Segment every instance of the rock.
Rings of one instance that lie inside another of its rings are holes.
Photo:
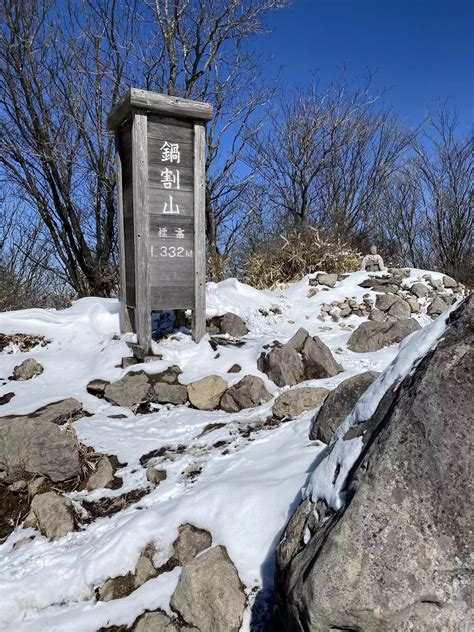
[[[105,602],[126,597],[150,579],[156,576],[157,572],[149,558],[144,553],[139,557],[134,574],[128,573],[128,575],[111,578],[105,581],[103,585],[98,588],[98,595],[100,600]]]
[[[42,534],[46,536],[49,540],[65,536],[68,533],[73,531],[75,527],[75,518],[73,505],[70,499],[53,491],[37,494],[33,499],[31,506],[31,512],[36,520],[38,528]]]
[[[142,371],[128,373],[123,377],[117,381],[107,385],[104,392],[104,397],[110,402],[117,405],[133,409],[143,403],[149,402],[152,395],[152,388],[147,374]]]
[[[410,307],[412,313],[419,313],[420,311],[420,305],[415,297],[409,297],[405,299],[408,304]]]
[[[19,365],[15,366],[13,370],[13,379],[17,381],[24,381],[29,380],[43,373],[44,369],[41,364],[32,358],[28,358]]]
[[[383,322],[385,319],[385,313],[377,309],[373,309],[370,313],[368,317],[370,321],[377,322]]]
[[[304,378],[304,364],[298,352],[294,349],[286,345],[284,346],[271,349],[267,354],[263,353],[258,360],[257,365],[258,369],[267,375],[276,385],[281,387],[287,385],[292,386],[301,382]]]
[[[430,316],[437,316],[444,312],[448,307],[447,303],[440,297],[438,296],[428,305],[427,312]]]
[[[247,375],[241,379],[238,383],[228,389],[223,395],[220,401],[220,408],[227,412],[237,412],[244,409],[253,408],[269,401],[272,397],[268,391],[262,379],[252,375]]]
[[[449,288],[453,289],[457,287],[457,282],[452,278],[448,276],[443,276],[442,281],[445,288]]]
[[[187,390],[186,386],[179,384],[170,384],[163,382],[158,382],[153,387],[152,401],[155,402],[165,404],[184,405],[187,401]]]
[[[238,364],[233,364],[228,370],[227,372],[230,373],[239,373],[241,370],[242,369],[240,365]]]
[[[13,493],[21,493],[27,490],[28,485],[27,481],[23,480],[18,480],[8,486],[9,491]]]
[[[390,307],[387,313],[390,317],[400,320],[410,318],[411,314],[411,309],[409,304],[403,299],[399,299]]]
[[[374,380],[378,377],[379,373],[371,371],[367,371],[347,379],[342,382],[333,390],[329,393],[322,406],[313,419],[309,437],[312,440],[319,440],[328,444],[332,436],[335,431],[350,413],[357,402],[362,395]]]
[[[28,494],[32,499],[36,495],[48,491],[50,486],[45,478],[41,476],[38,476],[31,480],[28,485]]]
[[[246,335],[249,331],[243,319],[237,315],[232,313],[227,313],[222,316],[215,317],[210,320],[208,330],[212,335],[221,334],[227,334],[233,337],[241,337]]]
[[[227,384],[220,376],[211,375],[191,383],[187,385],[187,391],[188,399],[195,408],[202,410],[214,410],[219,407],[219,404],[222,396],[227,389]]]
[[[172,619],[165,614],[166,613],[158,612],[148,612],[139,617],[139,618],[135,623],[132,629],[133,632],[179,632],[179,631]],[[187,628],[186,632],[193,632],[192,629]],[[200,632],[196,630],[195,632]]]
[[[8,403],[15,397],[15,393],[13,392],[8,392],[1,396],[0,397],[0,405],[4,405]]]
[[[382,311],[386,311],[390,309],[390,307],[398,301],[399,297],[395,294],[387,293],[389,294],[379,294],[376,296],[376,300],[375,304],[376,308]]]
[[[200,529],[187,523],[180,526],[178,530],[178,536],[173,544],[173,556],[182,567],[188,563],[200,553],[211,546],[212,542],[211,534],[206,530]]]
[[[147,480],[151,483],[156,486],[158,485],[167,478],[167,471],[160,469],[156,469],[153,467],[148,467],[146,473]]]
[[[102,456],[97,463],[96,469],[89,477],[85,487],[87,491],[92,491],[96,489],[111,488],[114,484],[115,480],[115,471],[111,461],[108,456]]]
[[[173,385],[179,384],[179,376],[182,372],[179,366],[175,365],[172,365],[162,372],[155,375],[150,376],[154,382],[159,383],[163,383]]]
[[[87,392],[95,396],[103,397],[105,392],[105,388],[111,383],[109,381],[101,379],[93,379],[88,383],[86,388]]]
[[[281,394],[276,400],[273,407],[273,416],[279,419],[286,419],[291,420],[298,416],[304,412],[318,407],[322,404],[330,390],[323,388],[301,387],[301,388],[289,390]]]
[[[349,339],[347,346],[352,351],[360,353],[368,353],[376,351],[386,346],[398,343],[410,334],[421,328],[418,322],[411,318],[392,322],[388,321],[382,322],[367,321],[362,323],[353,333]]]
[[[435,290],[442,290],[443,288],[443,283],[442,279],[438,279],[430,278],[430,282],[432,286]]]
[[[242,584],[235,568],[227,553],[225,547],[219,546],[210,549],[184,566],[176,589],[170,603],[173,610],[177,612],[188,625],[194,626],[202,631],[211,632],[238,632],[241,626],[246,600]]]
[[[468,630],[471,613],[470,541],[472,537],[472,455],[471,450],[473,389],[472,385],[474,300],[471,296],[450,316],[447,329],[438,343],[396,389],[382,399],[383,414],[375,414],[376,424],[347,483],[346,504],[306,532],[292,535],[292,541],[298,540],[298,550],[278,558],[276,579],[281,607],[279,619],[282,629],[294,632],[326,632],[330,630],[362,630],[366,632],[419,632]],[[314,506],[302,508],[293,526],[304,525],[306,516],[313,514]]]
[[[82,403],[73,398],[68,398],[47,405],[25,416],[26,418],[50,422],[59,425],[61,425],[69,421],[73,421],[81,417],[83,413]]]
[[[316,277],[318,283],[322,285],[325,285],[332,288],[335,287],[337,280],[337,274],[327,274],[323,273],[325,274],[318,274]]]
[[[423,283],[419,282],[415,282],[410,288],[410,292],[416,296],[418,298],[422,298],[427,297],[430,291],[428,287]]]
[[[312,337],[308,336],[302,348],[302,357],[304,365],[306,379],[318,379],[331,377],[343,371],[343,367],[335,360],[329,348],[316,336]]]
[[[293,349],[298,352],[302,351],[304,344],[309,336],[309,334],[307,330],[303,328],[299,328],[295,335],[283,346],[289,349]]]
[[[74,478],[81,474],[78,445],[73,434],[63,431],[55,424],[51,422],[32,419],[25,417],[0,419],[0,470],[5,470],[10,481],[14,481],[25,478],[29,479],[33,475],[40,474],[47,477],[54,482],[59,482]]]

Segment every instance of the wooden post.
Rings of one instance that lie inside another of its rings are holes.
[[[206,332],[205,290],[206,286],[206,247],[205,224],[205,127],[203,123],[198,122],[194,124],[194,275],[195,289],[193,319],[193,337],[195,341],[199,342]]]
[[[151,342],[151,311],[149,289],[149,261],[148,196],[148,163],[147,140],[147,115],[140,113],[133,114],[132,134],[133,212],[135,230],[134,234],[136,258],[135,263],[135,277],[136,297],[135,322],[139,352],[143,357],[149,353]]]

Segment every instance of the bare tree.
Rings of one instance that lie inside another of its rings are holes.
[[[416,146],[416,162],[419,172],[419,187],[422,198],[429,239],[435,256],[434,265],[444,272],[470,284],[473,280],[472,259],[473,254],[474,194],[474,139],[472,135],[460,138],[457,132],[457,120],[446,108],[442,108],[430,119],[430,126]]]

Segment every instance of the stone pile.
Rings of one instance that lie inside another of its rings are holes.
[[[373,299],[367,294],[359,304],[355,298],[347,298],[333,301],[330,303],[326,303],[322,304],[318,318],[324,322],[328,317],[337,322],[340,318],[344,319],[354,315],[361,317],[365,317],[369,316],[373,308]]]

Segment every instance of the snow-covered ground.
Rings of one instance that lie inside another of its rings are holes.
[[[119,496],[130,490],[145,489],[149,492],[133,505],[109,517],[99,518],[78,531],[51,542],[42,536],[13,551],[13,544],[34,531],[18,528],[0,547],[0,626],[7,630],[92,632],[103,626],[131,624],[142,611],[160,608],[169,612],[169,600],[179,578],[179,567],[150,581],[129,596],[105,603],[95,602],[94,589],[108,578],[132,572],[142,549],[151,542],[156,546],[156,565],[167,562],[180,524],[188,522],[212,532],[213,545],[224,544],[246,587],[250,603],[258,589],[271,589],[275,548],[285,524],[305,488],[337,505],[339,489],[324,489],[324,474],[311,476],[314,461],[325,445],[307,439],[313,411],[276,427],[261,424],[270,414],[272,403],[237,413],[197,411],[186,406],[158,406],[155,413],[134,416],[130,410],[120,408],[87,393],[86,384],[95,377],[115,381],[128,371],[143,370],[154,374],[175,363],[183,370],[180,381],[185,384],[211,374],[222,376],[230,386],[248,373],[262,377],[273,396],[282,392],[257,369],[257,359],[265,345],[275,340],[287,341],[301,326],[321,338],[346,370],[334,378],[305,382],[298,386],[334,387],[342,380],[365,370],[383,371],[397,356],[398,345],[363,355],[348,351],[346,344],[351,332],[363,319],[353,315],[340,323],[318,321],[321,304],[352,297],[359,301],[372,291],[357,286],[368,275],[359,271],[327,291],[322,291],[308,299],[308,277],[280,291],[258,291],[232,279],[207,286],[208,317],[231,311],[243,317],[250,330],[242,347],[220,346],[217,352],[210,347],[207,336],[197,345],[186,334],[179,334],[153,347],[164,359],[123,370],[118,367],[123,356],[131,355],[124,338],[119,335],[119,304],[115,300],[87,298],[62,311],[34,309],[0,314],[0,333],[39,333],[52,341],[45,347],[38,347],[25,354],[12,347],[0,355],[0,396],[13,390],[15,397],[1,408],[1,415],[22,414],[67,397],[76,397],[91,415],[73,423],[80,441],[100,452],[115,454],[124,466],[117,473],[124,479],[121,489],[73,492],[70,496],[80,510],[80,500]],[[415,358],[432,346],[443,331],[445,317],[403,342],[404,357],[391,371],[393,379],[399,378]],[[155,488],[149,484],[139,458],[161,447],[168,450],[152,463],[167,471],[167,479]],[[15,366],[27,357],[34,357],[46,370],[31,382],[6,381]],[[373,404],[383,393],[392,377],[378,380],[372,388]],[[406,284],[417,280],[425,271],[413,270]],[[241,631],[250,628],[250,604]],[[237,375],[227,371],[235,362],[243,368]],[[423,325],[433,322],[424,314],[415,318]],[[215,430],[201,434],[209,424],[221,424]],[[127,416],[121,419],[110,417],[121,413]]]

